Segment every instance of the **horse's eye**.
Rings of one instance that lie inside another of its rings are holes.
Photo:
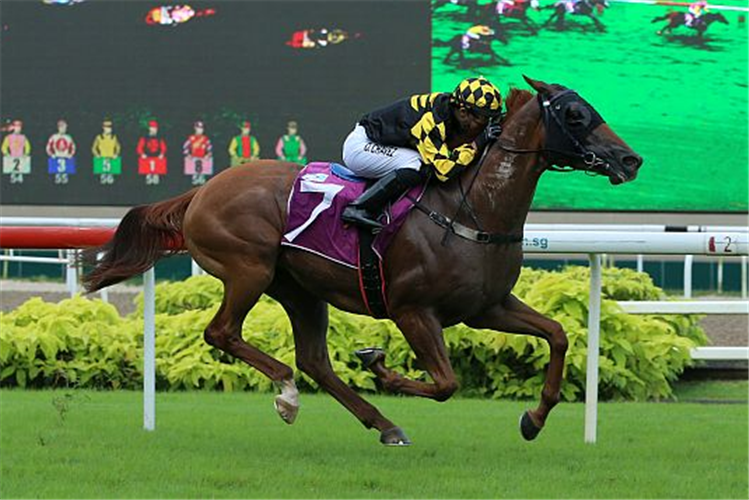
[[[586,115],[580,107],[574,105],[570,106],[566,112],[566,116],[565,117],[568,124],[572,126],[578,126],[583,125],[586,120]]]

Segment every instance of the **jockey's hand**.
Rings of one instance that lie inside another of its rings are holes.
[[[486,138],[487,136],[488,141],[492,141],[498,138],[502,132],[502,128],[499,122],[491,121],[487,126],[485,130]]]
[[[491,121],[480,135],[476,138],[475,143],[477,151],[482,151],[485,146],[491,143],[498,138],[501,132],[501,124]]]

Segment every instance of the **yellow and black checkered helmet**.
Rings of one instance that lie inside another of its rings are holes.
[[[455,103],[468,108],[477,113],[493,118],[501,115],[502,104],[500,90],[482,76],[477,78],[468,78],[460,82],[460,83],[453,92],[452,97]]]

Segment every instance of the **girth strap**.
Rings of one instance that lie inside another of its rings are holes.
[[[363,228],[359,228],[359,282],[363,300],[368,310],[373,317],[379,319],[389,317],[383,275],[382,262],[372,248],[374,236],[368,229]]]
[[[417,209],[425,214],[435,223],[439,226],[449,230],[454,234],[467,240],[483,244],[507,244],[523,242],[523,235],[498,233],[490,233],[483,231],[472,229],[449,218],[440,213],[431,210],[419,201],[412,198],[409,198]]]

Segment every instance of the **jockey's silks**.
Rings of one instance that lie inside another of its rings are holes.
[[[476,154],[475,148],[469,144],[461,145],[450,151],[446,143],[451,112],[450,103],[450,93],[433,93],[429,94],[414,95],[409,98],[398,101],[389,106],[364,115],[359,122],[364,128],[369,139],[381,145],[405,147],[417,150],[420,154],[424,163],[433,168],[438,179],[444,181],[458,173],[472,162]]]

